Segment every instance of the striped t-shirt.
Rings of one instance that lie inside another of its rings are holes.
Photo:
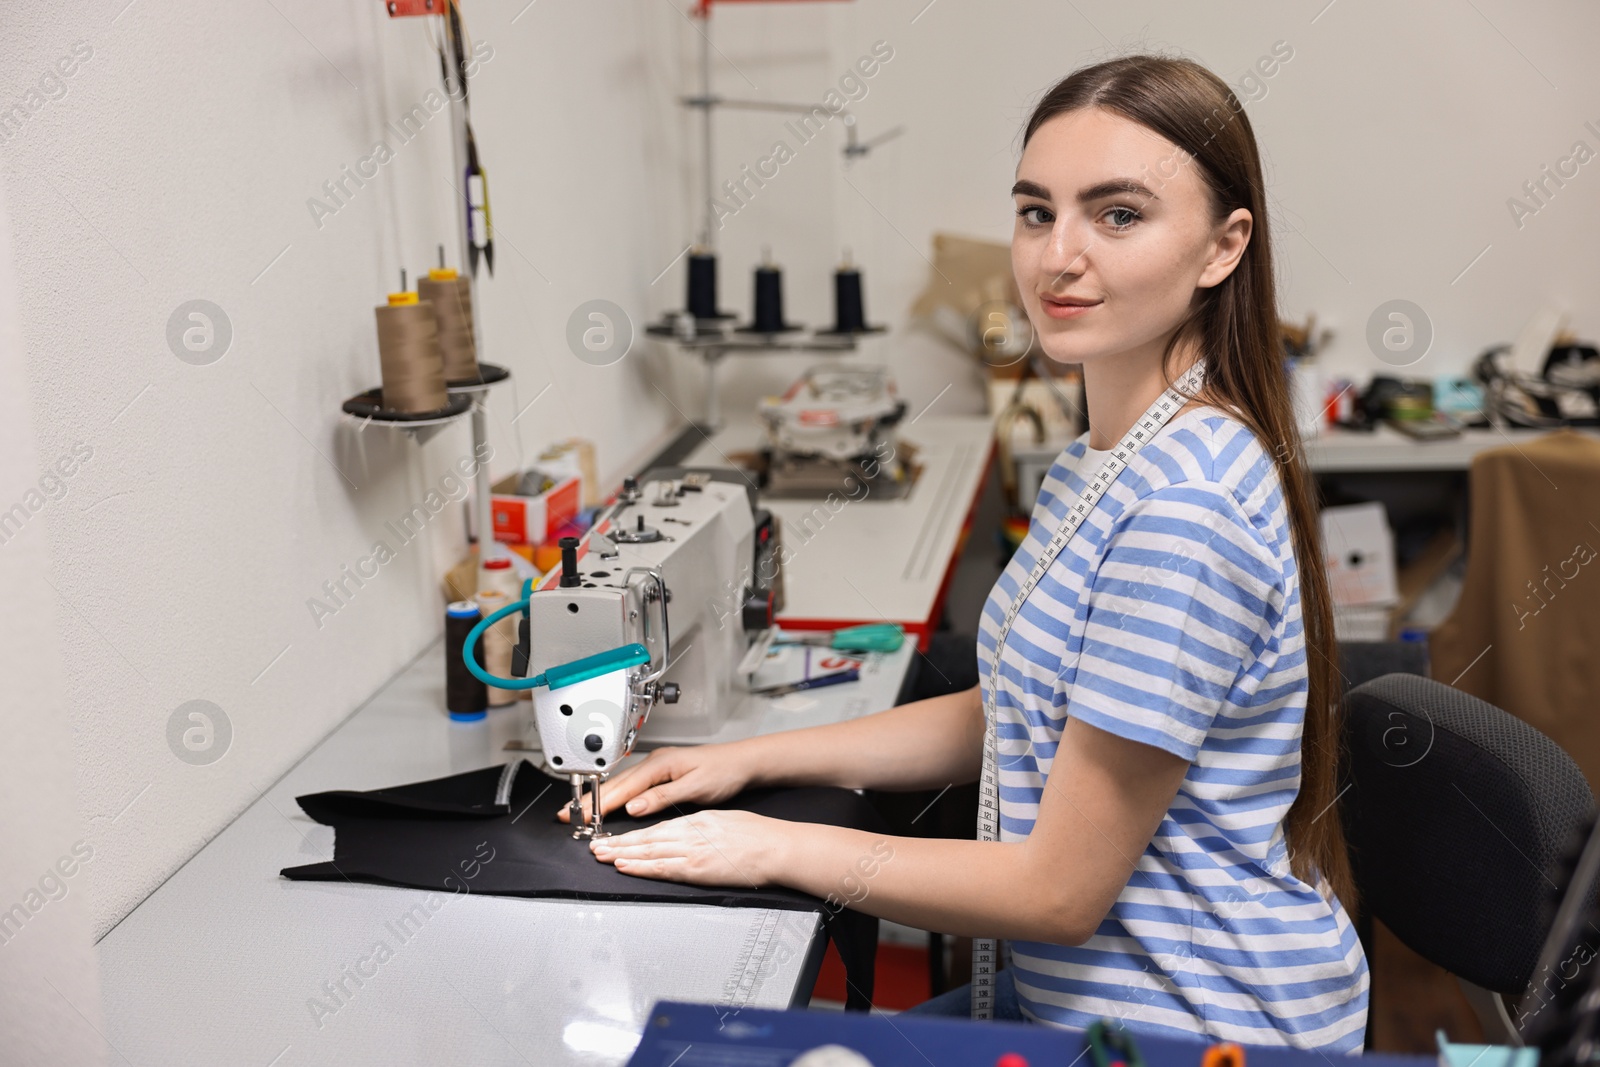
[[[1031,1020],[1082,1028],[1101,1017],[1118,1018],[1133,1031],[1349,1052],[1362,1049],[1369,973],[1360,943],[1343,907],[1291,873],[1282,821],[1298,792],[1307,674],[1297,578],[1287,508],[1274,462],[1244,425],[1212,407],[1183,412],[1141,449],[1079,528],[1026,601],[1006,640],[997,701],[1001,840],[1016,841],[1029,835],[1066,718],[1182,756],[1192,766],[1132,877],[1093,936],[1078,947],[1015,940],[1010,947],[1020,1007]],[[1056,527],[1105,457],[1080,438],[1059,456],[1041,486],[1028,533],[985,604],[978,644],[980,679],[987,701],[997,633],[1005,612]]]

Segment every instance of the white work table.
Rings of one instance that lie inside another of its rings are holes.
[[[993,441],[992,420],[987,416],[926,416],[897,427],[896,438],[914,444],[922,473],[908,494],[892,500],[869,495],[831,509],[823,500],[761,499],[782,524],[781,539],[789,558],[784,571],[785,606],[778,621],[796,629],[822,629],[886,621],[897,622],[924,641],[937,623],[949,577],[985,477]],[[733,421],[700,444],[685,460],[685,464],[728,466],[731,454],[756,450],[765,431],[754,418]]]
[[[531,705],[519,702],[477,723],[453,723],[443,711],[443,652],[436,643],[345,722],[112,930],[99,944],[107,1041],[132,1065],[282,1067],[468,1063],[483,1065],[621,1064],[630,1056],[651,1004],[663,998],[744,1007],[786,1007],[806,1000],[821,946],[817,913],[691,905],[596,904],[282,879],[279,869],[332,859],[334,831],[301,813],[295,796],[332,789],[364,790],[434,778],[522,758],[502,745],[523,733]],[[731,737],[854,717],[891,706],[914,653],[909,640],[899,652],[864,662],[862,682],[774,699],[746,697],[724,731]],[[395,922],[429,897],[434,911],[405,937]],[[335,997],[324,984],[342,982],[343,992]]]
[[[1369,432],[1329,428],[1303,441],[1308,465],[1314,473],[1342,473],[1468,470],[1475,455],[1488,449],[1502,447],[1521,447],[1550,433],[1552,429],[1482,428],[1466,429],[1459,436],[1433,441],[1420,441],[1407,436],[1384,423]],[[1037,489],[1037,480],[1070,441],[1057,441],[1036,445],[1030,443],[1016,448],[1013,453],[1020,469],[1032,469],[1036,475],[1028,496]],[[1596,435],[1591,428],[1578,431]]]

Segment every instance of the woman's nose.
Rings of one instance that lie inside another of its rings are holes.
[[[1085,271],[1091,238],[1071,219],[1059,219],[1049,234],[1041,263],[1042,270],[1051,277],[1063,274],[1081,274]]]

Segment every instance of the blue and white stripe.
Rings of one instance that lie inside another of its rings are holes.
[[[1300,785],[1300,745],[1307,691],[1306,655],[1288,513],[1274,463],[1245,425],[1213,408],[1197,408],[1179,416],[1139,451],[1025,601],[1007,639],[996,693],[1001,839],[1015,841],[1030,834],[1064,722],[1070,717],[1183,757],[1192,767],[1129,883],[1093,937],[1079,947],[1012,941],[1011,956],[1022,1011],[1036,1021],[1081,1027],[1108,1015],[1144,1032],[1348,1052],[1361,1050],[1369,977],[1362,949],[1342,905],[1291,874],[1282,823]],[[1105,457],[1080,439],[1062,453],[1043,482],[1027,537],[995,585],[979,625],[979,673],[987,700],[996,637],[1005,612],[1062,518]]]

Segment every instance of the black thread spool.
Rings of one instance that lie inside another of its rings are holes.
[[[773,334],[796,331],[802,327],[785,322],[782,293],[782,271],[768,260],[755,269],[753,277],[753,300],[754,312],[752,324],[743,328],[742,332],[765,334]]]
[[[451,719],[459,721],[474,721],[485,717],[488,704],[487,684],[468,671],[464,657],[464,647],[467,636],[482,617],[478,605],[469,600],[450,603],[447,608],[445,630],[446,680],[446,703]],[[473,651],[480,666],[484,664],[483,641],[481,636]]]
[[[686,306],[688,312],[697,319],[719,320],[733,318],[730,314],[719,311],[717,304],[717,259],[713,253],[700,249],[693,249],[688,256],[688,274]]]
[[[849,335],[885,332],[885,327],[868,325],[864,310],[864,298],[862,274],[852,263],[847,249],[843,263],[836,270],[834,275],[835,323],[832,329],[818,332],[824,335]]]

